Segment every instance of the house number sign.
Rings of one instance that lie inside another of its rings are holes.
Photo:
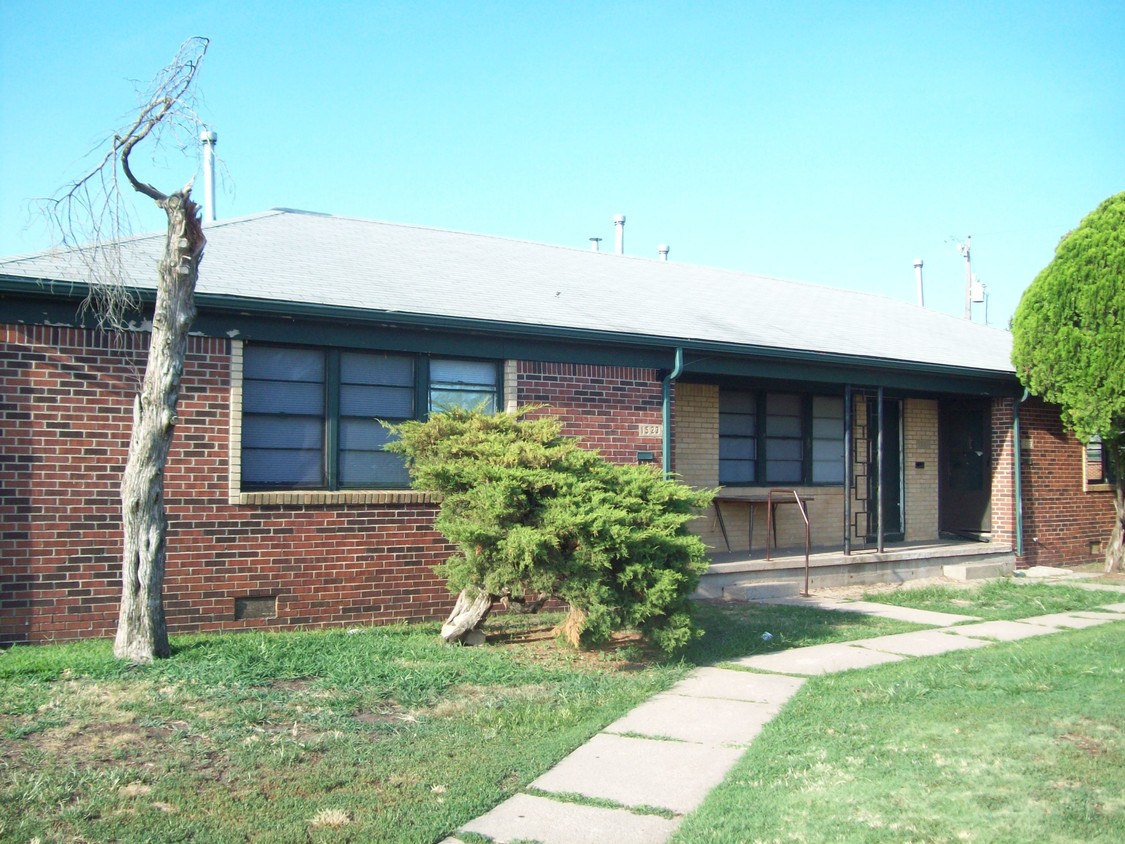
[[[640,424],[638,427],[638,433],[640,437],[653,438],[660,438],[662,435],[662,425],[654,424]]]

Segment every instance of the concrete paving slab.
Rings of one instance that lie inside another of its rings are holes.
[[[1026,569],[1021,570],[1020,576],[1032,579],[1053,578],[1059,577],[1064,578],[1068,578],[1077,574],[1071,569],[1046,566],[1033,566]]]
[[[990,643],[984,640],[958,636],[939,630],[923,630],[909,633],[883,636],[854,643],[855,645],[877,651],[908,656],[931,656],[964,649],[987,647]]]
[[[605,732],[613,734],[633,733],[650,737],[665,737],[687,742],[716,746],[745,747],[756,737],[766,723],[778,712],[781,705],[711,698],[701,698],[667,694],[660,694],[650,699],[607,727]]]
[[[618,736],[601,733],[597,735],[530,785],[546,792],[569,793],[611,800],[626,806],[653,806],[684,814],[698,807],[711,789],[718,785],[743,752],[742,748],[720,748],[709,745]]]
[[[847,602],[841,599],[813,595],[808,597],[784,597],[760,599],[755,602],[759,603],[807,607],[816,609],[839,610]]]
[[[858,601],[846,602],[839,608],[844,611],[860,612],[865,614],[919,624],[938,626],[950,626],[961,622],[980,620],[975,616],[939,612],[872,602]]]
[[[760,674],[752,672],[708,667],[702,667],[695,670],[687,677],[670,688],[667,693],[702,698],[716,698],[773,704],[780,708],[805,682],[803,678],[772,674]]]
[[[1123,603],[1112,604],[1104,606],[1101,609],[1113,612],[1125,613],[1125,602],[1121,602]]]
[[[952,564],[942,566],[942,573],[944,577],[954,580],[965,581],[999,578],[1011,573],[1014,568],[1014,560],[1010,559],[1000,562],[983,562]]]
[[[735,664],[759,670],[802,675],[816,675],[872,666],[902,660],[901,656],[843,644],[825,644],[748,657],[731,661]]]
[[[1113,593],[1125,594],[1125,585],[1117,585],[1105,583],[1069,583],[1066,585],[1091,591],[1103,591]],[[1107,595],[1107,598],[1111,599],[1115,596]]]
[[[1095,608],[1087,610],[1073,611],[1069,614],[1074,616],[1095,619],[1100,619],[1108,617],[1112,620],[1125,620],[1125,612],[1117,612],[1104,608]]]
[[[1056,613],[1025,618],[1020,621],[1024,623],[1055,628],[1081,629],[1095,626],[1117,620],[1111,615],[1107,614],[1104,618],[1100,617],[1089,618],[1077,613]]]
[[[1005,642],[1018,640],[1034,636],[1045,635],[1055,632],[1056,628],[1013,621],[999,620],[959,626],[950,628],[945,632],[968,637],[988,639]]]
[[[459,832],[470,832],[489,837],[499,844],[512,841],[537,841],[543,844],[604,844],[609,841],[618,844],[660,844],[670,838],[681,822],[650,815],[638,815],[622,809],[610,809],[560,802],[531,795],[515,795],[486,814],[464,826]]]
[[[849,600],[811,596],[812,597],[780,598],[758,601],[764,603],[791,606],[800,606],[817,609],[859,613],[915,623],[943,627],[966,621],[979,620],[974,616],[936,612],[873,602]]]

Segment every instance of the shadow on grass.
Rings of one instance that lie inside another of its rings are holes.
[[[797,606],[747,603],[731,603],[701,600],[695,603],[695,620],[705,635],[690,644],[681,655],[685,662],[696,665],[710,665],[757,654],[764,654],[799,647],[856,640],[920,629],[924,626],[854,613],[819,610]]]

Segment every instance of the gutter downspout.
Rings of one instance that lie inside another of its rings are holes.
[[[1023,510],[1022,487],[1022,464],[1020,419],[1019,410],[1021,404],[1029,398],[1031,392],[1026,387],[1023,396],[1014,406],[1014,420],[1013,424],[1014,442],[1014,458],[1015,462],[1014,473],[1014,490],[1016,546],[1015,550],[1017,558],[1023,556]]]
[[[671,426],[671,385],[683,373],[683,347],[676,347],[674,369],[662,380],[662,464],[664,479],[670,478],[672,473],[672,460],[671,449],[672,445]]]

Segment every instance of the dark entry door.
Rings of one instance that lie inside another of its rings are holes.
[[[941,402],[939,416],[940,460],[939,491],[939,529],[945,533],[979,538],[991,531],[991,413],[989,400],[952,400]]]
[[[866,541],[872,543],[878,541],[878,502],[881,494],[883,510],[884,541],[898,542],[904,540],[902,489],[902,442],[901,401],[885,399],[883,403],[883,468],[881,485],[878,467],[878,401],[867,401],[868,424],[867,428],[870,437],[868,470],[868,501],[872,503],[868,515],[868,535]]]

